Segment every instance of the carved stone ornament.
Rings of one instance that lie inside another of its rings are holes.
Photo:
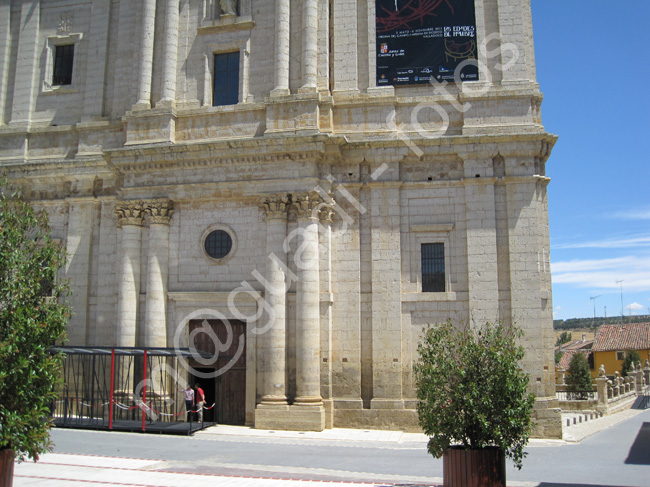
[[[269,198],[263,198],[261,204],[261,209],[263,210],[267,220],[274,219],[286,219],[288,210],[292,202],[289,195],[279,195]]]
[[[604,377],[606,374],[605,368],[603,363],[601,365],[598,372],[599,377]]]
[[[221,15],[236,15],[237,11],[237,0],[220,0],[219,3],[220,5]]]
[[[150,215],[150,224],[169,224],[171,218],[174,212],[173,207],[173,201],[168,199],[156,199],[154,200],[146,201],[144,204],[146,212]]]
[[[142,226],[144,221],[145,208],[142,201],[130,201],[128,202],[118,203],[114,209],[114,213],[117,219],[118,228],[125,225]]]
[[[330,198],[328,201],[323,200],[319,193],[313,191],[313,192],[294,195],[293,196],[292,206],[296,209],[298,219],[307,219],[311,218],[315,219],[319,219],[320,213],[324,208],[331,207],[333,204],[333,199]]]
[[[334,208],[328,204],[324,204],[320,210],[319,213],[319,218],[321,223],[328,224],[332,225],[332,218],[335,212]]]

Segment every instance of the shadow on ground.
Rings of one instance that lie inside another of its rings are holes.
[[[625,461],[625,464],[642,465],[650,465],[650,422],[644,422],[641,427]]]

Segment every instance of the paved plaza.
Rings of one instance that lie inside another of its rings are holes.
[[[27,462],[16,465],[14,486],[78,486],[103,485],[151,487],[167,487],[203,485],[276,487],[388,485],[429,486],[442,484],[442,461],[434,459],[426,453],[425,435],[391,431],[333,429],[317,433],[255,430],[250,428],[219,425],[188,437],[58,429],[53,430],[52,437],[56,445],[53,452],[43,456],[39,463]],[[531,440],[522,471],[518,471],[509,464],[508,485],[514,487],[590,487],[605,486],[650,487],[650,411],[629,410],[611,416],[580,422],[565,429],[565,440]]]

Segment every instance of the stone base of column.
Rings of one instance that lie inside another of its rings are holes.
[[[288,88],[283,88],[279,87],[272,90],[271,89],[270,96],[272,98],[277,98],[281,97],[290,96],[291,92]]]
[[[326,426],[326,420],[325,409],[323,405],[317,406],[291,405],[270,405],[260,404],[256,407],[255,414],[254,428],[259,429],[274,430],[297,431],[323,431]]]
[[[392,399],[376,398],[372,398],[371,401],[371,409],[404,409],[404,400],[400,399]]]
[[[531,436],[537,438],[562,438],[562,427],[561,410],[557,399],[553,397],[544,398],[544,396],[536,399],[532,412],[532,416],[535,426]]]

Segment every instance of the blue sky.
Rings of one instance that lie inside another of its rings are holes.
[[[546,171],[551,180],[548,191],[550,225],[554,315],[556,319],[593,316],[595,303],[597,316],[621,316],[621,285],[625,314],[650,314],[650,58],[649,0],[632,0],[617,2],[598,0],[532,0],[532,7],[538,82],[545,98],[542,107],[542,119],[547,131],[560,136],[547,163]]]

